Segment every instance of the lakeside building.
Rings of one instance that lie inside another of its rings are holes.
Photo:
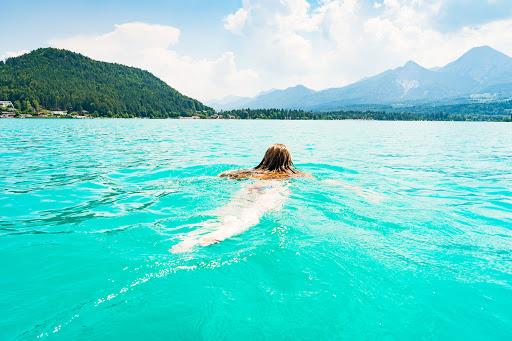
[[[13,109],[14,107],[13,103],[10,101],[0,101],[0,108],[5,109]]]
[[[183,119],[201,119],[201,117],[197,116],[181,116],[178,118]]]
[[[60,116],[64,116],[68,115],[67,111],[52,111],[50,112],[54,115]]]

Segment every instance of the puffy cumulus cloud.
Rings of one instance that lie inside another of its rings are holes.
[[[506,53],[512,54],[511,19],[490,22],[472,27],[463,27],[447,32],[436,29],[436,19],[443,7],[443,0],[337,0],[320,0],[317,6],[313,6],[306,0],[248,0],[232,15],[237,16],[240,10],[244,11],[243,25],[237,26],[236,33],[242,34],[245,38],[238,52],[252,69],[257,71],[268,87],[284,87],[299,83],[315,88],[339,86],[399,65],[412,59],[427,67],[431,67],[446,64],[474,46],[489,45]]]
[[[245,25],[247,18],[248,11],[244,8],[239,8],[235,13],[231,14],[228,15],[224,20],[224,27],[225,29],[234,33],[239,34],[242,30]]]
[[[236,93],[240,95],[247,95],[255,93],[260,87],[258,74],[254,71],[249,69],[238,69],[235,60],[235,55],[231,52],[226,52],[214,59],[197,59],[182,55],[171,48],[178,43],[180,36],[180,30],[174,27],[136,22],[115,25],[113,31],[104,34],[85,36],[76,36],[63,39],[55,39],[49,42],[52,46],[78,52],[98,60],[119,63],[148,70],[179,91],[189,96],[203,100],[221,97],[231,93]]]
[[[168,47],[175,44],[179,41],[180,33],[179,29],[169,26],[142,23],[142,21],[115,25],[114,31],[98,36],[81,36],[64,39],[57,41],[63,44],[69,44],[80,43],[87,46],[91,44],[101,46],[103,50],[107,48],[111,51],[116,51],[128,48],[135,51],[139,47],[151,48]]]

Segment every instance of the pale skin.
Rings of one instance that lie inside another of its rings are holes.
[[[235,194],[230,202],[217,210],[217,218],[199,224],[197,229],[186,235],[181,242],[173,246],[170,250],[173,253],[177,253],[188,252],[198,246],[207,246],[235,236],[241,234],[251,227],[258,224],[261,218],[265,213],[281,209],[289,194],[289,190],[283,182],[274,180],[266,180],[249,184],[243,187],[240,191]]]

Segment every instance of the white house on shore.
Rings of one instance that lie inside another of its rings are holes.
[[[60,116],[64,116],[68,114],[67,111],[63,111],[57,110],[56,111],[52,111],[50,112],[54,115]]]
[[[0,101],[0,108],[3,109],[10,109],[14,108],[14,107],[11,101]]]

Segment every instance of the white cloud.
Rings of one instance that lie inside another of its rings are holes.
[[[387,69],[396,67],[411,59],[427,67],[431,67],[448,63],[472,47],[482,45],[490,45],[507,53],[512,53],[512,20],[497,21],[474,27],[466,27],[452,32],[442,32],[436,29],[435,20],[439,13],[444,0],[374,0],[369,9],[362,0],[323,0],[313,9],[307,0],[253,0],[244,4],[243,9],[247,12],[244,18],[245,24],[236,32],[246,37],[238,53],[252,57],[249,65],[256,70],[265,83],[267,88],[288,86],[299,83],[318,89],[327,87],[340,86]]]
[[[249,69],[240,70],[237,66],[235,60],[235,55],[231,52],[226,52],[215,59],[195,59],[178,53],[171,48],[178,43],[180,36],[180,30],[170,26],[156,25],[137,22],[115,25],[114,31],[99,35],[69,37],[65,39],[56,39],[49,42],[52,46],[71,50],[102,61],[115,62],[148,70],[184,94],[202,100],[224,96],[229,93],[238,93],[244,95],[255,93],[260,85],[257,73]]]
[[[0,56],[0,61],[4,61],[9,58],[16,57],[20,56],[29,52],[28,50],[20,50],[16,51],[8,51]]]
[[[245,25],[247,19],[248,11],[248,10],[244,8],[239,8],[235,13],[231,14],[228,15],[224,20],[224,27],[225,29],[234,33],[239,34],[242,30]]]

